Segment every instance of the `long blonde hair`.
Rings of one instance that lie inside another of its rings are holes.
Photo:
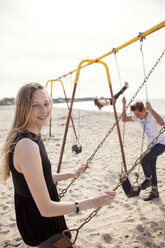
[[[38,83],[28,83],[21,87],[17,94],[15,106],[15,111],[14,118],[11,129],[10,129],[4,144],[2,148],[1,154],[2,160],[2,168],[0,174],[1,179],[2,181],[6,181],[10,175],[9,164],[9,155],[11,148],[12,145],[17,135],[22,132],[27,128],[32,109],[32,102],[31,104],[32,97],[34,93],[37,89],[44,89],[46,88],[42,85]],[[51,105],[52,103],[51,98],[49,96],[50,100]]]

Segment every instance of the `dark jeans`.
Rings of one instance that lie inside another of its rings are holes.
[[[143,158],[141,162],[142,167],[144,172],[145,177],[150,178],[153,186],[157,186],[157,182],[156,165],[157,157],[162,154],[165,150],[165,145],[161,144],[157,143],[159,144],[155,144],[151,149]]]
[[[116,101],[121,94],[127,89],[124,85],[123,87],[119,92],[114,95],[114,97],[115,103]],[[110,99],[110,105],[112,105],[112,99],[110,97],[109,101]]]

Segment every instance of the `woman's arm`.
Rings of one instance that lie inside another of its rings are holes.
[[[86,164],[82,165],[74,172],[72,173],[64,173],[54,174],[53,177],[54,183],[58,182],[59,181],[66,180],[72,178],[74,178],[78,176],[82,173],[85,172],[88,167],[88,165]]]
[[[152,115],[155,119],[159,125],[164,126],[165,125],[165,121],[163,119],[152,107],[150,103],[151,102],[146,102],[146,110],[148,110]]]
[[[41,159],[38,145],[34,142],[28,138],[24,138],[18,142],[15,148],[14,155],[14,165],[17,170],[23,174],[27,183],[33,198],[42,216],[47,217],[59,216],[76,212],[75,202],[56,202],[51,200],[49,195],[44,177],[42,169]],[[101,194],[100,196],[81,201],[79,203],[79,207],[80,211],[86,209],[98,207],[98,206],[111,205],[111,204],[115,197],[115,192],[111,191],[107,191]]]

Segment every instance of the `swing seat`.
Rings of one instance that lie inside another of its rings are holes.
[[[139,196],[141,190],[139,186],[131,186],[130,190],[130,194],[129,197],[134,197]]]
[[[124,191],[128,198],[139,196],[141,190],[140,187],[136,186],[131,186],[131,184],[128,178],[122,183],[122,187]]]
[[[73,154],[77,154],[76,155],[82,152],[82,146],[81,145],[77,146],[79,145],[74,145],[73,144],[72,149]]]
[[[60,234],[56,242],[54,244],[53,242],[53,247],[58,248],[72,248],[71,243],[70,241]]]

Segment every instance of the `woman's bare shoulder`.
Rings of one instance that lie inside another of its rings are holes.
[[[33,151],[33,152],[38,150],[38,146],[34,141],[29,138],[21,138],[23,139],[19,140],[15,147],[15,150],[18,151],[23,152],[28,152],[26,153],[31,152]]]

